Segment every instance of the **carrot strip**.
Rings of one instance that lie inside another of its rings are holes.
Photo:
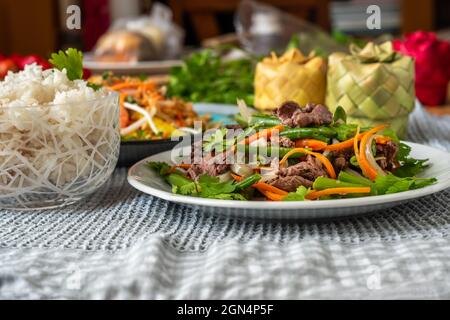
[[[356,187],[354,188],[350,187],[348,188],[332,188],[319,191],[315,191],[311,192],[306,195],[306,199],[310,200],[314,200],[319,198],[323,196],[334,195],[354,194],[355,193],[370,193],[372,188],[368,187]]]
[[[281,201],[283,200],[285,196],[278,194],[273,193],[269,191],[259,191],[267,198],[272,201]]]
[[[129,115],[128,111],[125,109],[124,104],[126,96],[125,94],[121,93],[120,96],[119,102],[120,120],[120,128],[126,128],[130,122]]]
[[[275,194],[282,195],[284,196],[288,194],[289,193],[285,191],[263,182],[259,182],[253,185],[253,187],[257,189],[261,192],[262,191],[266,191]]]
[[[262,193],[267,192],[280,195],[285,196],[289,193],[281,189],[275,187],[263,182],[258,182],[252,186]],[[244,179],[240,176],[233,173],[231,173],[231,177],[232,176],[234,180],[238,181],[238,182],[243,180]]]
[[[377,136],[375,139],[376,143],[381,144],[387,144],[390,140],[391,142],[391,138],[390,138],[386,136]]]
[[[138,83],[122,82],[124,83],[119,83],[112,86],[106,87],[109,89],[114,91],[118,91],[124,89],[133,88],[137,88],[141,85]]]
[[[306,148],[310,148],[314,150],[322,150],[326,148],[327,147],[327,143],[319,140],[311,139],[300,139],[302,140],[297,140],[295,143],[296,147]]]
[[[354,144],[355,138],[352,138],[345,141],[339,143],[333,144],[326,146],[324,150],[329,151],[334,151],[346,149],[352,147]],[[356,139],[357,137],[357,141],[358,141],[363,137],[364,133],[363,133],[355,135]]]
[[[279,132],[283,131],[284,127],[283,125],[278,125],[273,127],[265,129],[264,129],[248,137],[244,140],[244,144],[249,144],[252,142],[257,140],[261,137],[265,137],[270,138],[271,136],[275,131],[279,131]]]
[[[233,173],[230,173],[234,180],[238,181],[239,182],[243,180],[244,179],[240,176]]]
[[[173,173],[177,171],[176,170],[177,168],[188,169],[193,165],[189,164],[177,164],[179,165],[174,165],[170,167],[169,173]]]
[[[336,179],[336,174],[333,166],[326,156],[322,154],[314,152],[311,151],[303,148],[295,148],[290,151],[281,159],[279,163],[280,165],[286,162],[289,157],[293,154],[300,152],[301,153],[305,153],[313,156],[317,158],[325,167],[331,179]]]
[[[358,162],[362,171],[364,175],[372,180],[375,180],[378,175],[378,173],[376,169],[371,166],[367,159],[365,151],[367,147],[367,143],[370,137],[380,130],[384,129],[387,125],[381,125],[379,126],[374,128],[366,132],[361,140],[359,148],[359,157],[357,157]]]

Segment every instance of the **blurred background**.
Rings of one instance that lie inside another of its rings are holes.
[[[41,0],[30,1],[0,0],[0,80],[10,70],[17,71],[27,64],[35,62],[47,67],[46,61],[52,52],[71,47],[84,51],[84,67],[91,73],[101,75],[107,72],[125,75],[163,76],[156,81],[169,82],[169,93],[193,101],[234,102],[236,94],[235,88],[243,90],[249,104],[252,104],[255,64],[273,51],[278,55],[291,48],[297,48],[307,56],[311,51],[325,59],[334,52],[348,52],[350,44],[362,48],[370,42],[380,44],[388,40],[392,42],[394,50],[415,58],[415,95],[426,106],[448,105],[446,109],[436,108],[436,112],[450,113],[450,32],[450,0],[352,0],[342,1],[320,0],[177,0]],[[71,19],[76,12],[67,9],[72,7],[78,10],[78,26]],[[222,64],[224,61],[244,59],[234,64]],[[214,48],[215,54],[204,52],[204,48]],[[211,91],[217,92],[216,97],[208,97]],[[213,87],[211,78],[218,81]],[[195,89],[189,88],[199,83]]]
[[[154,0],[50,0],[28,1],[0,0],[0,53],[5,54],[35,54],[47,56],[56,49],[73,46],[87,52],[91,50],[100,36],[116,21],[121,18],[131,17],[150,13]],[[402,0],[368,1],[290,0],[261,0],[260,2],[270,4],[305,20],[327,31],[339,31],[360,37],[369,37],[384,33],[396,35],[417,30],[436,31],[441,37],[449,38],[450,20],[450,0]],[[235,13],[239,5],[240,0],[159,0],[158,2],[166,4],[172,10],[174,22],[185,30],[184,44],[188,46],[199,46],[209,39],[222,35],[229,35],[235,33]],[[378,4],[382,7],[382,30],[367,30],[365,22],[366,15],[361,15],[369,4]],[[71,4],[78,4],[82,9],[82,30],[68,30],[66,26],[66,8]]]

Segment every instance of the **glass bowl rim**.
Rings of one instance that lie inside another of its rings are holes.
[[[100,101],[109,99],[110,98],[116,98],[118,103],[119,94],[118,92],[107,90],[105,90],[106,95],[105,93],[103,96],[93,99],[89,99],[84,101],[72,102],[53,104],[40,104],[24,106],[4,106],[0,104],[0,112],[3,110],[25,109],[37,108],[41,107],[42,108],[52,108],[66,106],[71,106],[71,105],[75,106],[81,104],[88,103],[92,103]]]

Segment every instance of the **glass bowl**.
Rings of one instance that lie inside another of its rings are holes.
[[[71,204],[92,193],[105,183],[112,173],[116,165],[120,148],[119,119],[119,100],[117,94],[111,92],[96,100],[69,103],[65,104],[22,107],[0,107],[0,208],[9,209],[47,209]]]

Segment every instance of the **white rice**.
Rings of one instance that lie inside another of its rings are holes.
[[[70,81],[67,77],[65,70],[63,72],[53,69],[43,71],[41,66],[34,64],[25,67],[23,71],[16,73],[10,72],[0,84],[0,196],[25,188],[33,189],[42,187],[48,190],[60,191],[62,187],[68,184],[79,183],[82,178],[92,178],[110,164],[110,158],[116,156],[119,141],[117,125],[117,99],[102,89],[97,91],[87,86],[86,82],[82,80]]]

